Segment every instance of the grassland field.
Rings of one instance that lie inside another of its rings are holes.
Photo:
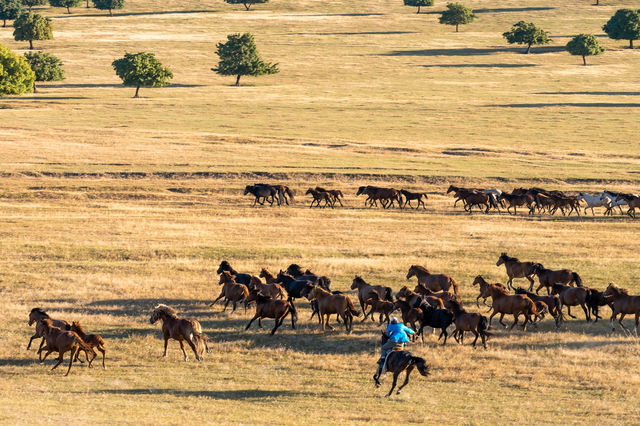
[[[465,1],[479,17],[457,33],[436,21],[446,2],[439,1],[419,15],[399,1],[273,1],[248,12],[223,2],[149,1],[131,1],[112,18],[94,9],[36,9],[53,19],[55,40],[35,42],[35,46],[62,58],[68,79],[40,85],[38,94],[0,98],[0,289],[4,315],[0,332],[0,423],[143,423],[303,424],[410,423],[480,424],[493,423],[606,424],[639,423],[640,347],[637,339],[609,330],[607,320],[587,325],[581,314],[555,331],[551,319],[528,331],[495,329],[486,351],[451,342],[442,348],[433,335],[408,348],[432,364],[432,375],[425,379],[416,374],[403,393],[386,400],[390,376],[378,391],[372,382],[380,326],[357,322],[353,333],[319,331],[306,302],[299,302],[301,325],[294,331],[286,323],[274,337],[261,330],[242,331],[252,312],[221,313],[221,306],[207,307],[219,290],[216,269],[224,258],[240,271],[257,274],[262,266],[276,271],[294,262],[332,278],[332,288],[348,292],[353,275],[399,290],[412,263],[454,276],[469,310],[475,311],[474,275],[505,283],[506,273],[494,265],[501,251],[551,267],[574,269],[588,285],[601,289],[611,280],[640,294],[638,222],[624,217],[585,216],[465,215],[444,193],[448,184],[501,187],[538,186],[572,192],[614,190],[637,193],[640,179],[638,50],[625,49],[627,42],[607,39],[600,28],[619,7],[638,7],[638,2],[603,0],[598,8],[587,1]],[[28,311],[38,305],[56,317],[81,321],[89,331],[100,333],[107,341],[107,370],[76,365],[68,376],[37,363],[35,352],[24,350],[32,331],[27,325]],[[264,59],[279,63],[280,74],[242,81],[242,88],[209,70],[216,65],[215,45],[230,33],[252,31]],[[168,358],[163,359],[160,326],[148,324],[155,304],[167,303],[201,322],[214,350],[201,362],[183,362],[177,342],[170,342]],[[122,87],[110,65],[126,51],[151,51],[175,73],[171,87],[141,90],[142,99],[132,99],[134,89]],[[429,199],[427,211],[365,209],[354,191],[364,183],[427,191]],[[297,190],[296,204],[281,208],[253,208],[242,187],[255,181],[283,182]],[[553,43],[527,54],[503,41],[501,34],[519,20],[534,21],[552,34]],[[607,51],[586,66],[562,49],[571,36],[585,32],[597,34]],[[316,184],[339,188],[347,195],[343,209],[309,209],[303,190]],[[21,53],[28,43],[13,41],[11,28],[0,28],[0,42]]]

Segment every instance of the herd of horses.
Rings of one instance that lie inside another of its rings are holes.
[[[465,211],[471,214],[474,207],[487,214],[493,209],[500,213],[500,208],[506,209],[509,214],[516,215],[518,207],[528,209],[528,215],[547,213],[553,215],[558,211],[568,216],[575,212],[578,217],[583,206],[585,214],[590,209],[595,216],[594,207],[605,207],[604,215],[612,215],[616,208],[623,214],[622,206],[627,206],[626,214],[635,219],[635,209],[640,207],[640,196],[635,194],[604,191],[600,194],[589,194],[581,192],[576,195],[572,195],[556,190],[551,191],[538,188],[516,188],[510,193],[504,192],[496,188],[487,189],[473,188],[466,188],[450,185],[446,194],[452,193],[455,198],[454,207],[461,201]]]
[[[587,321],[601,319],[600,310],[605,305],[611,309],[610,325],[613,332],[616,318],[625,333],[632,333],[622,322],[626,315],[635,315],[634,333],[637,337],[640,315],[640,296],[630,295],[628,290],[611,283],[602,291],[584,286],[580,275],[569,269],[551,270],[539,263],[520,260],[502,252],[495,265],[504,267],[508,277],[506,284],[488,282],[478,274],[471,285],[478,288],[475,306],[480,310],[480,301],[489,308],[490,315],[468,311],[461,298],[457,281],[447,274],[431,273],[426,267],[411,264],[405,277],[407,281],[415,277],[417,281],[414,289],[404,286],[394,294],[392,287],[370,283],[360,276],[355,276],[349,288],[355,292],[360,311],[349,294],[331,290],[331,279],[293,264],[275,274],[263,267],[257,276],[236,271],[228,261],[222,261],[218,268],[220,293],[210,306],[222,300],[224,312],[231,303],[233,313],[239,305],[246,310],[255,304],[255,313],[243,329],[248,330],[257,319],[261,329],[263,319],[274,319],[274,325],[269,334],[274,334],[288,317],[294,330],[298,319],[298,299],[307,299],[312,312],[310,320],[317,316],[320,329],[335,329],[329,322],[332,317],[351,334],[354,318],[362,316],[362,323],[368,319],[379,324],[389,323],[391,315],[398,311],[403,323],[415,331],[413,338],[424,342],[424,327],[441,330],[437,338],[445,345],[450,334],[459,344],[464,344],[465,332],[473,335],[473,348],[480,341],[486,350],[493,318],[499,315],[498,322],[507,328],[503,320],[506,314],[513,317],[512,329],[522,320],[522,329],[526,331],[527,323],[536,326],[549,313],[558,329],[564,320],[563,308],[572,319],[571,308],[581,306]],[[43,338],[37,352],[42,363],[51,352],[58,352],[59,357],[54,369],[62,363],[64,354],[70,352],[68,375],[74,361],[82,361],[79,354],[84,353],[89,368],[96,355],[95,348],[102,353],[102,364],[105,369],[105,343],[100,335],[86,334],[79,323],[51,318],[42,308],[33,308],[29,316],[29,325],[37,325],[28,345],[29,350],[34,339]],[[181,318],[174,308],[161,304],[155,307],[149,320],[152,325],[161,320],[165,357],[169,340],[178,340],[184,359],[188,360],[185,342],[200,362],[209,350],[209,339],[195,318]],[[415,367],[424,376],[429,375],[429,367],[423,359],[400,349],[389,354],[386,366],[393,374],[392,392],[396,385],[398,374],[404,370],[408,373],[400,390],[409,382],[409,374]],[[528,280],[529,288],[517,288],[512,284],[515,278]],[[539,284],[534,292],[535,276]],[[379,377],[373,376],[378,387]],[[453,325],[453,333],[447,331]],[[539,294],[545,288],[546,294]]]
[[[594,207],[604,207],[604,215],[612,215],[616,210],[636,219],[636,208],[640,208],[640,197],[636,194],[604,191],[600,194],[588,194],[583,192],[573,195],[557,190],[546,190],[539,188],[516,188],[509,193],[496,189],[466,188],[450,185],[445,193],[455,196],[454,208],[460,201],[464,209],[471,215],[475,207],[486,214],[495,209],[499,214],[503,208],[510,214],[516,215],[519,208],[528,210],[529,215],[548,213],[552,215],[559,211],[566,217],[574,213],[580,217],[582,208],[585,216],[589,208],[594,216]],[[356,196],[365,195],[364,205],[369,208],[381,206],[384,210],[395,206],[401,209],[409,207],[426,209],[427,194],[423,192],[416,192],[400,189],[367,185],[358,187]],[[244,196],[250,194],[255,197],[253,205],[287,205],[294,200],[294,191],[284,185],[256,184],[245,186]],[[344,207],[343,201],[344,195],[340,189],[327,189],[317,186],[307,190],[304,194],[313,197],[309,207],[325,208]],[[623,211],[625,205],[627,210]]]

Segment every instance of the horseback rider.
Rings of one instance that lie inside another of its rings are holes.
[[[390,323],[387,328],[386,332],[388,336],[388,340],[381,346],[380,357],[378,361],[378,368],[374,377],[378,377],[383,373],[385,361],[387,356],[394,348],[399,347],[401,351],[404,347],[404,344],[410,341],[407,334],[412,334],[416,333],[412,329],[399,322],[396,317],[392,317]]]

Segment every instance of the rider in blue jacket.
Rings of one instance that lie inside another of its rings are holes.
[[[395,347],[399,346],[404,348],[404,344],[410,342],[407,334],[413,335],[415,332],[410,328],[398,321],[396,317],[392,317],[386,332],[389,338],[385,344],[381,346],[380,356],[381,356],[378,362],[379,365],[376,374],[378,377],[383,371],[383,367],[387,354]]]

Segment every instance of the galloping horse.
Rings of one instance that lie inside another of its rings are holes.
[[[38,354],[45,350],[47,351],[40,362],[42,363],[51,352],[57,351],[59,354],[58,361],[51,370],[56,369],[63,361],[64,353],[70,351],[71,355],[68,369],[65,376],[68,376],[74,360],[79,350],[83,350],[89,361],[91,367],[91,362],[96,356],[95,352],[91,347],[84,343],[82,339],[73,331],[66,331],[54,326],[50,319],[46,318],[41,320],[42,328],[47,344],[43,347],[39,349]],[[92,355],[91,360],[89,360],[89,351]]]
[[[533,293],[521,288],[517,288],[515,291],[516,294],[523,294],[530,298],[534,303],[539,302],[544,303],[547,307],[549,312],[555,320],[556,328],[560,327],[560,324],[563,319],[562,308],[560,300],[558,296],[556,295],[541,296],[535,293]]]
[[[328,322],[331,314],[338,314],[344,322],[345,328],[347,333],[351,333],[352,330],[353,316],[359,316],[360,314],[355,308],[350,298],[344,294],[333,294],[315,285],[309,294],[309,300],[318,300],[318,308],[320,316],[324,320],[321,322],[323,332],[326,324],[333,331],[333,327]]]
[[[426,377],[430,374],[429,371],[430,367],[423,358],[413,356],[410,352],[402,350],[398,351],[393,351],[387,355],[386,362],[386,371],[393,372],[393,381],[391,389],[386,395],[387,398],[391,395],[397,383],[397,379],[400,373],[406,370],[406,379],[396,392],[397,395],[409,382],[409,376],[415,366],[422,376]],[[381,345],[384,345],[388,341],[388,336],[383,331],[382,336]],[[374,376],[375,386],[378,387],[381,385],[377,372]]]
[[[440,291],[450,291],[450,288],[453,287],[453,291],[457,296],[458,292],[458,287],[456,282],[453,278],[443,274],[431,274],[428,269],[419,265],[412,265],[409,269],[405,279],[409,280],[411,277],[416,276],[419,284],[430,290],[435,292]]]
[[[509,278],[507,284],[507,288],[514,288],[512,282],[513,278],[525,278],[530,281],[529,291],[533,291],[534,281],[531,275],[534,275],[534,268],[537,263],[531,262],[522,262],[514,257],[509,257],[504,251],[497,261],[496,266],[505,265],[506,271]]]
[[[487,327],[488,321],[486,317],[478,313],[469,313],[456,301],[451,300],[447,302],[447,307],[450,309],[454,316],[454,323],[456,328],[453,333],[454,338],[460,343],[463,344],[464,334],[465,331],[470,331],[476,336],[472,344],[474,348],[478,339],[480,336],[484,348],[486,349],[486,340],[489,334],[487,331]]]
[[[251,275],[244,273],[239,273],[234,269],[231,266],[227,260],[223,260],[220,265],[216,272],[217,274],[221,274],[225,271],[228,271],[232,275],[233,275],[236,282],[249,286],[251,279]]]
[[[415,199],[417,202],[416,210],[421,206],[426,210],[426,205],[422,199],[423,198],[428,199],[427,193],[420,193],[412,192],[402,189],[401,188],[400,192],[404,197],[404,203],[403,207],[407,206],[412,207],[410,202]]]
[[[258,324],[260,328],[262,328],[261,321],[262,318],[273,318],[275,321],[274,327],[270,334],[273,335],[283,322],[287,315],[291,313],[291,325],[292,329],[295,329],[295,322],[297,319],[297,313],[294,306],[288,301],[273,299],[263,295],[256,291],[254,291],[248,296],[247,300],[256,302],[256,312],[254,316],[249,322],[244,330],[248,330],[255,319],[258,319]]]
[[[100,335],[96,334],[86,334],[80,323],[77,321],[73,321],[71,329],[82,339],[85,344],[92,348],[95,348],[102,353],[102,361],[103,369],[106,369],[105,362],[105,343],[103,339]]]
[[[33,340],[39,337],[43,337],[40,343],[39,350],[44,346],[45,340],[44,333],[40,321],[44,319],[49,319],[52,321],[52,325],[67,331],[71,330],[71,325],[67,321],[63,320],[59,320],[53,319],[42,309],[37,307],[32,309],[29,315],[29,321],[28,323],[30,327],[35,321],[36,325],[34,335],[30,339],[27,348],[29,350]]]
[[[202,360],[201,354],[203,344],[208,353],[207,338],[202,332],[202,328],[200,324],[197,320],[191,318],[185,319],[179,318],[176,310],[164,304],[160,304],[155,307],[150,319],[150,323],[153,324],[159,320],[162,320],[162,329],[164,341],[164,351],[162,356],[166,358],[168,341],[172,338],[178,341],[182,350],[186,362],[188,358],[184,348],[183,341],[186,341],[193,351],[198,362]]]
[[[584,287],[573,287],[560,284],[553,284],[552,287],[551,294],[558,294],[561,304],[562,305],[566,305],[568,310],[568,315],[573,318],[577,318],[570,313],[570,307],[580,305],[585,313],[586,320],[590,322],[590,314],[587,305],[589,305],[590,299],[590,290]]]
[[[489,283],[480,275],[475,277],[472,286],[479,285],[480,292],[476,299],[476,304],[479,309],[479,299],[483,297],[483,304],[491,308],[486,302],[486,299],[491,296],[488,290]],[[506,291],[507,290],[505,286],[499,283],[493,283],[492,285],[500,287]]]
[[[362,278],[356,275],[352,282],[351,289],[353,290],[358,289],[358,297],[364,316],[364,320],[370,314],[366,312],[366,306],[365,301],[373,296],[371,294],[377,294],[379,300],[393,301],[392,292],[392,288],[379,285],[370,285]]]
[[[549,295],[550,293],[550,289],[553,284],[557,284],[570,285],[574,282],[577,287],[582,287],[582,280],[578,274],[568,269],[556,270],[546,269],[542,264],[536,264],[534,267],[534,274],[538,276],[540,284],[536,291],[537,294],[541,288],[546,287]]]
[[[334,208],[333,201],[331,195],[327,192],[320,191],[310,188],[306,191],[305,195],[311,195],[313,199],[309,207],[312,208],[315,203],[317,207],[321,207],[323,208],[328,206]],[[321,201],[324,201],[324,205],[322,207],[320,204]]]
[[[640,315],[640,296],[630,296],[627,289],[621,288],[612,283],[610,283],[604,293],[605,297],[611,297],[613,302],[612,314],[610,322],[612,330],[614,330],[614,321],[619,313],[620,315],[618,321],[621,327],[627,332],[629,331],[622,322],[623,319],[626,314],[635,314],[635,336],[638,337],[638,330]]]
[[[488,284],[487,289],[492,298],[492,307],[493,311],[489,318],[489,328],[491,328],[491,320],[496,314],[500,313],[499,323],[506,328],[508,326],[502,321],[505,314],[509,314],[514,316],[514,322],[509,329],[510,331],[517,324],[520,314],[524,315],[523,331],[526,329],[526,324],[531,320],[530,315],[537,316],[539,313],[535,303],[525,295],[509,295],[504,288],[490,284]]]

